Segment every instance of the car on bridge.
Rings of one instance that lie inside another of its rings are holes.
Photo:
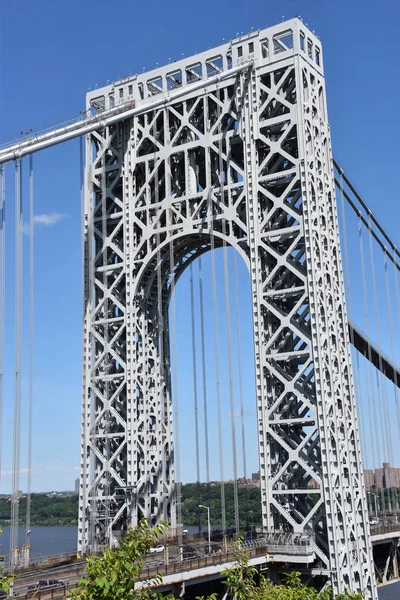
[[[186,560],[196,558],[199,556],[195,547],[191,545],[184,545],[183,547],[182,545],[181,555],[184,560]]]
[[[155,547],[151,547],[149,551],[150,555],[151,554],[161,553],[164,552],[164,545],[161,544]]]
[[[63,581],[58,579],[41,579],[43,580],[39,580],[36,584],[30,585],[29,584],[28,589],[27,588],[28,593],[41,590],[46,590],[61,587],[63,587],[67,584]]]
[[[211,542],[209,546],[208,542],[204,547],[204,552],[205,554],[222,553],[222,547],[219,545],[215,543]]]

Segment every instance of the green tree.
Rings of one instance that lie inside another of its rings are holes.
[[[13,578],[12,576],[5,576],[4,573],[4,569],[0,564],[0,589],[4,591],[4,592],[8,594]],[[2,532],[1,526],[0,529],[0,536]]]
[[[363,593],[357,593],[347,592],[338,596],[334,597],[332,588],[328,587],[321,591],[302,583],[300,572],[293,572],[286,574],[284,585],[275,585],[267,579],[256,568],[249,566],[249,557],[245,550],[242,550],[243,538],[239,537],[237,542],[233,546],[233,551],[236,563],[234,567],[225,573],[226,577],[226,584],[228,588],[229,594],[234,600],[334,600],[363,600]]]
[[[171,600],[175,597],[171,594],[166,596],[152,592],[148,583],[135,591],[135,584],[140,577],[144,564],[145,557],[149,550],[167,530],[167,525],[163,523],[151,530],[146,520],[142,520],[135,529],[129,529],[118,548],[105,551],[102,556],[87,558],[86,578],[81,578],[76,589],[72,591],[71,596],[74,600],[143,600]],[[285,583],[276,586],[250,565],[248,553],[243,549],[243,538],[239,537],[232,547],[236,566],[224,573],[229,597],[235,600],[333,600],[334,596],[331,587],[320,591],[301,582],[301,574],[297,572],[287,573]],[[362,600],[364,595],[348,592],[337,596],[335,600]],[[218,600],[216,592],[207,597],[201,596],[197,600]],[[161,576],[156,576],[151,584],[163,581]]]
[[[166,533],[168,526],[163,522],[158,526],[150,529],[147,521],[143,519],[135,529],[129,529],[126,535],[122,538],[120,546],[114,549],[105,551],[102,556],[95,556],[87,558],[86,574],[85,578],[81,578],[76,589],[72,591],[71,597],[77,600],[127,600],[134,597],[138,599],[157,598],[158,594],[153,594],[147,585],[135,591],[135,583],[140,576],[144,563],[144,558],[150,549],[160,537]],[[161,580],[161,576],[157,576],[154,580]]]

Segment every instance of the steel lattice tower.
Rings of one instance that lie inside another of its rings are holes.
[[[335,196],[330,134],[327,117],[321,43],[298,19],[292,20],[150,72],[128,78],[87,95],[87,108],[92,111],[106,110],[132,98],[138,108],[134,117],[106,126],[87,136],[85,180],[84,350],[79,543],[81,551],[114,542],[126,525],[145,517],[153,524],[164,518],[177,527],[176,512],[168,310],[171,288],[188,265],[201,254],[226,242],[238,251],[250,270],[252,296],[263,526],[269,531],[315,532],[320,569],[330,575],[335,591],[365,589],[368,600],[376,597],[352,374]]]

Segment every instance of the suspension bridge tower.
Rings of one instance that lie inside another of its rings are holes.
[[[330,579],[335,591],[364,590],[368,600],[376,597],[350,355],[335,196],[330,134],[327,114],[321,41],[297,18],[267,29],[253,32],[221,46],[143,74],[133,76],[87,94],[87,109],[93,114],[104,114],[104,123],[87,136],[84,193],[84,329],[79,542],[81,552],[115,544],[126,526],[146,517],[152,525],[165,518],[174,529],[180,526],[175,482],[168,305],[177,280],[189,264],[206,251],[227,244],[236,249],[250,269],[256,373],[257,417],[263,527],[267,531],[306,533],[315,535],[318,569]],[[131,102],[130,117],[121,118],[114,109]]]

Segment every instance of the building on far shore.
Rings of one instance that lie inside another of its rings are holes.
[[[368,478],[365,477],[365,484],[368,491],[378,490],[392,488],[400,488],[400,468],[391,467],[389,463],[383,463],[382,468],[375,469],[375,471],[371,470],[368,470]]]
[[[366,491],[371,491],[382,490],[390,488],[400,488],[400,468],[391,467],[389,463],[383,463],[382,468],[374,469],[364,469],[364,478]],[[308,489],[315,489],[319,487],[316,481],[312,477],[308,483]]]
[[[80,482],[79,478],[76,478],[75,481],[75,493],[79,493],[79,480]]]
[[[365,469],[364,472],[364,478],[366,490],[369,491],[373,488],[375,487],[375,471],[371,469]]]

